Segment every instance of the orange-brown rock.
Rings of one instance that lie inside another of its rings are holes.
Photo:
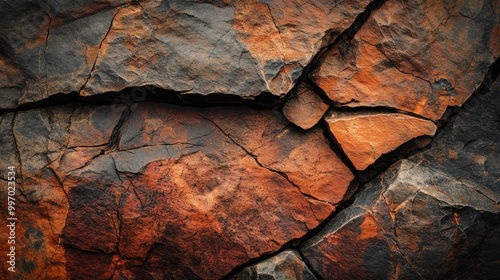
[[[324,102],[321,97],[316,94],[312,85],[308,82],[302,82],[297,85],[295,89],[290,92],[289,97],[283,109],[283,113],[288,120],[298,126],[305,130],[310,128],[317,124],[329,108],[329,105]]]
[[[442,129],[428,150],[400,161],[372,181],[363,186],[352,205],[344,209],[315,236],[303,243],[300,249],[305,262],[324,279],[496,279],[500,268],[500,255],[498,249],[500,245],[500,161],[499,136],[500,83],[496,82],[490,87],[491,92],[478,92],[473,95],[474,104],[450,118],[448,125]]]
[[[13,0],[0,2],[0,187],[0,279],[57,279],[243,279],[497,279],[500,274],[500,84],[495,82],[500,72],[500,2],[492,0],[344,0],[240,0]],[[14,273],[6,259],[11,251],[15,252]],[[9,168],[15,171],[15,195],[6,188],[14,183]],[[15,231],[7,228],[13,214],[17,218]],[[16,209],[9,215],[7,195]],[[10,242],[15,232],[15,247]]]
[[[34,3],[27,1],[3,2],[0,6],[2,12],[0,36],[2,44],[2,55],[0,59],[0,73],[9,72],[9,76],[0,75],[0,91],[7,102],[0,104],[0,108],[15,108],[22,104],[41,100],[58,93],[78,92],[83,95],[94,95],[136,86],[151,85],[178,92],[189,92],[199,94],[229,94],[251,99],[266,91],[278,96],[283,96],[292,88],[305,67],[309,64],[318,51],[347,28],[371,1],[367,0],[355,0],[345,1],[342,6],[330,1],[259,1],[255,0],[237,1],[168,1],[164,0],[124,1],[119,0],[74,2],[41,0]]]
[[[379,9],[374,12],[351,41],[342,42],[330,50],[323,58],[319,66],[311,75],[312,80],[320,86],[332,100],[342,106],[355,107],[391,107],[414,113],[436,121],[441,118],[448,106],[461,106],[479,85],[488,68],[500,54],[498,43],[500,42],[499,25],[500,5],[493,5],[488,1],[465,0],[450,2],[437,2],[429,0],[416,0],[406,1],[388,0]]]
[[[64,106],[9,114],[2,118],[2,155],[10,155],[17,150],[19,157],[6,157],[16,167],[20,192],[17,197],[18,226],[20,265],[30,266],[16,274],[24,279],[47,278],[111,279],[159,277],[170,279],[219,279],[238,265],[268,252],[276,251],[287,242],[301,237],[328,217],[342,199],[354,177],[331,149],[318,128],[305,133],[283,121],[271,111],[254,110],[241,107],[200,109],[146,103],[131,108],[122,105],[108,106]],[[3,274],[8,275],[3,265]]]
[[[358,170],[364,170],[376,161],[379,157],[392,151],[411,140],[423,136],[434,136],[437,127],[433,122],[419,118],[403,114],[395,113],[337,113],[333,110],[325,119],[329,126],[330,131],[338,142],[349,159]]]

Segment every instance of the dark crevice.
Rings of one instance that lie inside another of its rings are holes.
[[[356,34],[365,23],[373,12],[382,6],[382,4],[387,0],[375,0],[368,4],[364,11],[358,15],[352,24],[345,30],[336,37],[334,37],[333,42],[330,43],[316,54],[311,61],[311,63],[304,68],[304,74],[307,76],[319,63],[324,57],[325,52],[326,53],[341,42],[348,41],[352,40]]]
[[[279,101],[279,97],[266,92],[250,98],[245,98],[240,96],[216,93],[206,95],[194,93],[189,93],[167,90],[151,85],[136,87],[129,87],[117,92],[113,91],[87,96],[80,96],[78,92],[64,93],[59,93],[38,101],[26,103],[21,105],[16,108],[4,109],[0,109],[0,115],[36,109],[49,108],[56,106],[85,104],[92,105],[136,104],[148,102],[157,103],[164,103],[181,106],[201,108],[228,106],[239,106],[246,107],[258,110],[272,110]]]
[[[322,119],[321,119],[319,123],[323,130],[323,134],[325,138],[328,142],[330,146],[330,148],[334,151],[337,156],[350,170],[356,177],[357,178],[359,177],[359,173],[352,162],[351,161],[338,142],[335,137],[330,130],[329,126],[326,120]]]
[[[124,123],[126,123],[130,117],[132,113],[128,105],[122,112],[122,113],[118,122],[115,127],[114,127],[106,149],[108,151],[113,151],[118,149],[119,143],[121,139],[121,128],[123,127]]]
[[[300,249],[296,249],[296,252],[300,255],[301,259],[304,263],[305,265],[309,270],[316,278],[318,280],[326,280],[314,269],[313,269],[308,259],[305,257]]]
[[[240,272],[245,268],[259,263],[282,252],[287,249],[294,249],[299,252],[305,264],[310,268],[312,267],[308,260],[299,249],[303,243],[320,232],[323,228],[341,212],[346,208],[352,205],[358,195],[363,189],[365,183],[348,188],[349,196],[346,193],[345,200],[338,204],[334,212],[318,226],[310,231],[301,238],[288,242],[279,250],[275,252],[262,255],[236,267],[225,277],[220,280],[224,280]],[[500,74],[500,59],[496,59],[498,60],[491,66],[482,83],[476,91],[472,95],[470,99],[464,105],[460,110],[460,107],[451,114],[447,122],[440,128],[438,130],[433,138],[435,142],[436,137],[444,128],[447,124],[452,122],[456,114],[462,110],[467,110],[466,104],[472,100],[479,98],[489,92],[489,89]],[[399,155],[397,159],[393,159],[392,163],[388,163],[387,167],[396,161],[400,159],[408,158],[416,154],[427,150],[430,148],[433,141],[425,147],[412,151],[404,156]],[[359,177],[359,173],[353,166],[345,154],[337,150],[338,148],[334,146],[334,150],[348,167],[352,169],[353,173]],[[372,174],[369,178],[375,178],[385,171],[387,169],[381,169],[376,174]],[[330,141],[335,141],[332,137],[325,135]],[[327,134],[328,129],[324,127],[325,134]],[[327,122],[323,120],[323,127]],[[410,263],[408,263],[415,273]],[[318,280],[321,280],[321,276],[319,276]],[[404,258],[407,262],[410,260]],[[312,269],[311,272],[315,273]]]
[[[437,122],[423,116],[411,112],[396,108],[387,106],[363,106],[351,107],[339,105],[333,105],[333,111],[338,112],[355,113],[360,115],[367,114],[381,114],[385,113],[390,114],[402,114],[421,119],[433,122],[436,124]]]
[[[55,95],[53,95],[39,101],[26,103],[16,108],[12,109],[0,109],[0,115],[4,115],[9,113],[13,113],[32,110],[33,109],[39,109],[53,107],[59,105],[72,105],[79,101],[78,94],[79,93],[74,92],[67,94],[60,93]]]
[[[359,14],[350,26],[337,36],[334,36],[334,34],[330,34],[330,42],[316,53],[309,64],[303,68],[303,72],[298,79],[294,87],[294,88],[298,86],[301,82],[308,80],[310,74],[321,62],[329,51],[342,42],[344,42],[352,40],[356,34],[361,28],[365,23],[373,12],[381,7],[386,0],[374,0],[368,4],[363,12]],[[328,98],[325,92],[321,88],[317,87],[316,93],[324,99],[328,104],[333,105],[332,101]],[[289,99],[288,94],[282,101],[280,107],[282,108]]]

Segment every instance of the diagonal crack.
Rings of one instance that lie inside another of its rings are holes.
[[[49,21],[46,36],[44,54],[45,76],[45,91],[47,96],[49,95],[48,76],[47,54],[48,48],[48,42],[52,25],[51,5],[51,4],[50,0],[48,0],[48,10],[47,15],[48,13]]]
[[[283,51],[283,63],[286,64],[286,50],[285,45],[280,29],[277,24],[272,12],[271,8],[270,8],[269,4],[266,3],[265,5],[266,5],[269,11],[270,15],[271,18],[274,25],[278,32],[278,34],[280,38],[282,46]]]
[[[214,53],[217,48],[218,43],[232,30],[232,27],[230,27],[219,39],[215,42],[214,47],[210,53],[207,58],[207,60],[210,60],[211,57]],[[191,66],[194,62],[194,61],[189,65]],[[189,66],[188,68],[190,68]]]
[[[107,145],[107,150],[117,150],[121,139],[121,130],[123,126],[129,119],[132,114],[132,112],[129,106],[127,106],[123,110],[119,120],[115,127],[114,127],[110,138]]]
[[[408,258],[403,252],[401,249],[399,242],[397,231],[396,220],[395,216],[393,219],[394,224],[393,227],[394,240],[397,250],[398,253],[404,258],[406,262],[409,266],[421,279],[425,279],[413,266],[409,259]],[[412,212],[411,209],[413,207],[411,207],[416,196],[420,191],[417,191],[412,197],[407,200],[411,202],[410,207],[410,213]]]
[[[432,88],[432,83],[428,80],[412,73],[410,72],[405,72],[398,67],[387,55],[379,46],[374,45],[363,39],[360,40],[367,44],[376,48],[387,60],[391,65],[395,69],[399,72],[405,75],[410,75],[429,84],[432,92],[433,86]]]
[[[121,138],[121,129],[130,117],[132,112],[128,106],[123,110],[119,120],[113,129],[110,138],[107,143],[102,144],[94,146],[88,146],[91,147],[102,147],[101,151],[97,154],[96,154],[81,166],[68,171],[68,172],[72,172],[80,170],[89,166],[92,162],[101,157],[114,151],[118,150],[119,143]],[[67,149],[75,148],[76,147],[71,147]]]
[[[308,258],[306,258],[302,251],[301,252],[300,248],[296,248],[295,250],[299,255],[301,259],[301,260],[304,264],[305,268],[306,268],[315,276],[317,280],[325,280],[313,267],[310,262]]]
[[[97,62],[100,56],[101,49],[104,42],[108,36],[113,26],[113,23],[117,15],[121,9],[122,8],[118,8],[113,15],[109,26],[107,31],[100,42],[96,56],[90,72],[88,77],[82,86],[79,91],[80,96],[81,95],[87,85],[89,81],[93,76],[94,75]]]
[[[279,175],[285,179],[293,186],[298,189],[299,192],[304,196],[309,199],[315,200],[320,202],[325,203],[332,205],[334,205],[331,203],[317,198],[309,194],[303,192],[297,184],[296,184],[291,180],[289,178],[287,174],[281,171],[273,169],[259,162],[258,157],[249,151],[235,140],[227,133],[214,121],[198,113],[199,116],[206,120],[210,122],[219,130],[232,142],[240,148],[247,154],[252,157],[259,166]]]

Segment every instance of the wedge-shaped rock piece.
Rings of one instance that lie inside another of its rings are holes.
[[[364,170],[376,161],[379,157],[396,149],[400,146],[413,139],[423,136],[434,136],[437,126],[431,121],[403,114],[395,113],[365,113],[361,114],[353,113],[336,113],[332,111],[325,118],[329,126],[331,132],[355,167],[359,170]]]

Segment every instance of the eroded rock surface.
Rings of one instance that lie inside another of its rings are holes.
[[[272,0],[214,1],[29,0],[0,2],[0,182],[7,187],[9,165],[16,171],[16,273],[10,272],[4,260],[0,268],[2,279],[428,279],[496,279],[500,273],[500,223],[499,84],[492,84],[500,71],[499,2],[484,0],[437,1],[423,0],[276,1]],[[0,230],[0,254],[5,257],[9,251],[8,231]],[[8,213],[1,202],[0,228],[7,229]],[[6,202],[8,192],[1,191],[0,200]],[[482,81],[482,88],[469,98]]]
[[[135,86],[154,85],[164,89],[201,94],[221,93],[251,98],[267,91],[280,97],[288,92],[316,53],[350,25],[371,1],[367,0],[350,0],[339,5],[331,1],[229,1],[173,1],[159,0],[137,1],[86,1],[76,4],[70,1],[8,1],[1,4],[2,15],[0,36],[3,56],[0,63],[0,90],[6,101],[1,108],[14,108],[27,102],[38,101],[58,93],[78,92],[83,95],[94,95]]]
[[[392,113],[340,113],[333,111],[324,119],[328,122],[329,129],[355,167],[359,170],[363,170],[372,164],[381,156],[394,150],[405,143],[422,136],[434,136],[437,127],[433,122],[404,114]],[[422,147],[429,143],[424,141]]]
[[[498,114],[500,107],[500,83],[495,83],[491,94],[474,96],[475,105],[460,112],[440,134],[431,149],[398,163],[375,180],[366,185],[353,204],[344,210],[317,235],[304,243],[301,250],[314,271],[318,272],[324,279],[389,279],[393,278],[410,279],[431,279],[444,278],[467,279],[494,279],[500,270],[498,248],[500,241],[499,171],[498,166],[500,156],[498,148],[500,128],[498,124]]]
[[[23,214],[18,232],[21,244],[40,244],[36,246],[23,246],[19,253],[34,266],[32,271],[23,271],[20,275],[28,279],[40,274],[49,278],[58,275],[90,279],[138,277],[144,279],[157,275],[171,279],[219,279],[239,264],[276,250],[291,240],[299,238],[323,221],[343,198],[354,176],[336,156],[318,129],[304,133],[280,120],[272,111],[260,111],[238,107],[228,108],[198,109],[146,103],[131,108],[124,106],[110,106],[60,107],[6,115],[1,123],[6,140],[16,141],[21,161],[18,170],[22,177],[19,213]],[[7,154],[13,145],[3,147],[3,154]]]
[[[448,106],[460,106],[466,101],[481,82],[490,65],[500,56],[498,23],[500,11],[500,6],[490,1],[465,0],[448,2],[425,0],[400,1],[388,0],[377,10],[371,16],[351,41],[342,42],[330,50],[321,63],[311,74],[311,79],[319,85],[332,100],[342,106],[355,107],[390,107],[414,113],[436,121],[441,118]]]

